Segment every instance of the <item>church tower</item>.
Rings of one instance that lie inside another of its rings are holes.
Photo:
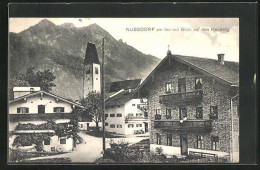
[[[95,44],[93,44],[89,42],[87,46],[84,63],[85,71],[84,69],[83,90],[83,95],[84,99],[89,93],[90,92],[99,92],[100,94],[101,88],[101,75],[100,64]]]

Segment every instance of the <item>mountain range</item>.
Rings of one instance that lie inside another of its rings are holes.
[[[101,62],[102,51],[101,46],[103,36],[105,39],[105,82],[108,82],[141,78],[145,78],[161,60],[151,55],[144,54],[121,40],[117,40],[105,30],[97,24],[93,24],[86,27],[76,27],[70,23],[65,23],[61,25],[56,25],[47,19],[43,19],[37,24],[21,32],[17,33],[9,32],[9,75],[14,75],[25,72],[27,68],[34,67],[36,71],[39,70],[49,70],[53,72],[56,77],[55,81],[56,87],[53,88],[52,93],[56,94],[69,99],[77,100],[83,97],[83,73],[84,67],[83,63],[88,41],[96,44],[99,58]]]

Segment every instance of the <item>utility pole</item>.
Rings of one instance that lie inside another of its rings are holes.
[[[104,82],[104,37],[102,40],[102,54],[101,69],[101,97],[103,102],[102,107],[102,121],[103,137],[103,157],[105,153],[105,99],[104,95],[105,97],[104,92],[105,94],[104,87],[105,87]]]

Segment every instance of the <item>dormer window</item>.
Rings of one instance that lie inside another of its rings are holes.
[[[33,93],[34,92],[34,88],[30,88],[30,93]]]

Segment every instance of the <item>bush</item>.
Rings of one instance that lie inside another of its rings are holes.
[[[156,153],[159,155],[161,155],[163,151],[164,150],[160,147],[156,147]]]

